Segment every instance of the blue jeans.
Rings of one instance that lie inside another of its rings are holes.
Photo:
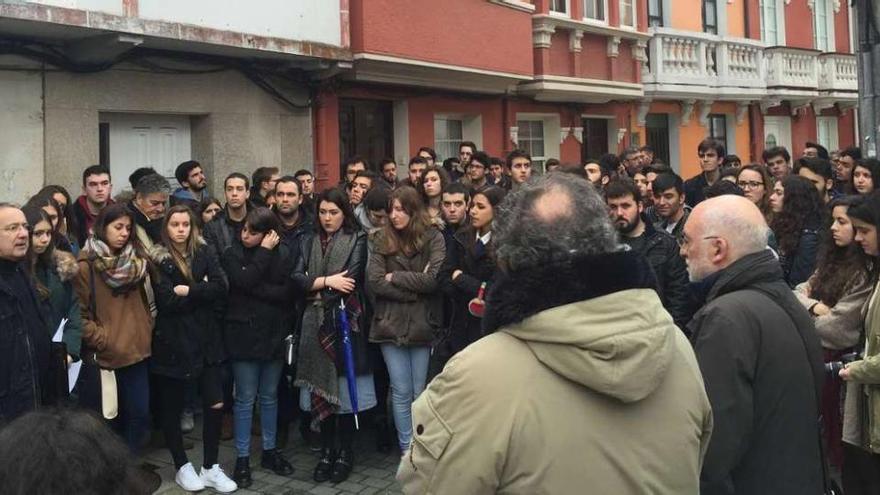
[[[115,370],[117,385],[117,393],[119,412],[119,423],[125,440],[131,451],[137,454],[145,439],[146,435],[150,429],[150,403],[148,361],[144,361],[121,368]]]
[[[235,445],[238,457],[245,457],[250,455],[251,426],[255,399],[259,393],[262,446],[264,451],[275,449],[276,445],[278,403],[277,398],[278,386],[284,363],[280,360],[266,361],[248,360],[232,361],[234,380],[234,429]]]
[[[381,344],[381,350],[390,378],[393,416],[398,435],[400,449],[404,451],[409,448],[412,438],[412,416],[411,407],[412,403],[425,388],[430,355],[430,347],[402,347],[391,344]]]

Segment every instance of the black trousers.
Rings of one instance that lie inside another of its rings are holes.
[[[850,444],[844,443],[843,447],[844,459],[842,469],[843,490],[846,495],[873,495],[880,494],[880,455],[872,453]]]
[[[188,379],[175,378],[154,374],[154,383],[159,399],[159,413],[161,425],[167,447],[171,453],[176,469],[179,469],[189,461],[183,447],[183,437],[180,425],[180,418],[186,402],[186,390]],[[207,470],[217,463],[223,410],[210,407],[223,400],[223,377],[222,368],[215,366],[208,366],[203,371],[198,381],[201,386],[203,402],[203,437],[204,459],[203,465]]]

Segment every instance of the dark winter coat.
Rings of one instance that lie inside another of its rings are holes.
[[[811,318],[785,283],[778,263],[769,249],[744,257],[707,279],[707,302],[695,315],[688,327],[714,414],[714,429],[701,475],[702,494],[783,495],[819,495],[822,491],[822,469],[819,450],[818,401],[823,374],[821,348]]]
[[[43,402],[43,384],[47,383],[51,335],[47,332],[48,324],[45,313],[47,308],[41,304],[23,264],[2,260],[0,264],[0,423],[9,421],[41,406]]]
[[[367,270],[367,283],[375,299],[374,315],[371,327],[370,341],[377,343],[392,343],[402,346],[430,346],[442,322],[442,307],[437,276],[445,257],[445,248],[443,236],[438,230],[431,228],[427,233],[423,249],[410,257],[400,253],[386,256],[378,246],[371,252]],[[387,273],[393,273],[391,282],[384,280]]]
[[[295,310],[293,301],[303,295],[296,290],[292,277],[293,263],[285,246],[280,244],[271,250],[258,246],[254,248],[246,248],[238,241],[223,252],[222,265],[229,281],[229,293],[224,325],[224,338],[229,358],[237,360],[264,360],[281,359],[283,352],[283,339],[293,331]]]
[[[206,242],[209,246],[213,247],[215,252],[220,256],[231,246],[240,240],[241,231],[244,225],[244,221],[236,222],[229,219],[228,214],[228,209],[224,209],[217,213],[214,219],[205,226],[203,235]]]
[[[364,287],[367,258],[367,234],[360,229],[352,234],[342,234],[356,237],[350,253],[345,256],[348,260],[341,270],[335,270],[331,273],[310,273],[308,267],[318,233],[309,233],[301,236],[299,250],[301,254],[296,264],[292,275],[297,291],[304,294],[312,293],[311,288],[317,278],[347,270],[347,276],[355,280],[355,294],[362,307],[358,324],[361,332],[351,332],[351,338],[356,375],[369,374],[372,370],[367,347],[367,325],[365,308],[366,300]],[[324,320],[331,319],[338,324],[339,301],[344,297],[350,297],[331,289],[322,289],[320,293]],[[338,336],[336,342],[336,368],[341,377],[346,371],[342,349],[342,337]],[[323,349],[312,349],[313,352],[324,352]],[[307,351],[301,347],[300,353]],[[315,304],[314,300],[306,304]]]
[[[658,293],[663,305],[673,318],[678,327],[684,329],[689,321],[694,311],[691,293],[688,284],[688,277],[686,265],[679,253],[679,248],[675,240],[671,235],[655,229],[651,223],[645,222],[644,237],[640,254],[644,256],[653,270],[657,280]],[[625,242],[629,239],[623,238]]]
[[[152,345],[151,371],[156,374],[177,378],[188,378],[199,375],[204,366],[221,362],[224,357],[221,329],[218,319],[218,308],[226,299],[227,283],[219,261],[211,248],[201,243],[190,261],[192,280],[187,279],[174,262],[165,246],[156,249],[153,260],[157,268],[158,275],[152,280],[158,312],[155,323]],[[174,293],[174,287],[180,285],[189,286],[189,295],[180,297]]]
[[[66,345],[67,353],[75,359],[79,359],[81,347],[82,333],[82,322],[80,312],[80,304],[73,284],[80,271],[74,255],[55,249],[51,266],[38,265],[35,270],[37,278],[49,291],[47,302],[50,310],[48,325],[48,330],[51,338],[63,318],[68,320],[63,331],[62,342]]]
[[[476,249],[476,230],[468,225],[457,232],[448,248],[445,261],[438,276],[443,291],[450,300],[449,309],[449,341],[452,354],[457,353],[483,336],[482,329],[482,319],[471,315],[468,308],[470,301],[477,297],[480,286],[483,282],[487,282],[487,291],[496,271],[494,255],[494,244],[492,240],[478,253]],[[462,270],[461,275],[453,280],[451,275],[457,270]]]
[[[780,259],[785,279],[791,288],[795,287],[799,284],[808,280],[815,270],[818,251],[820,243],[819,235],[820,223],[817,219],[816,221],[811,222],[802,229],[800,238],[796,249],[794,253],[780,253]]]

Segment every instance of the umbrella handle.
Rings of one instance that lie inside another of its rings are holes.
[[[482,282],[480,286],[478,291],[477,298],[481,300],[484,299],[485,291],[487,284],[486,282]]]

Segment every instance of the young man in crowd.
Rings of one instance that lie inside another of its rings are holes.
[[[30,231],[24,214],[21,209],[9,203],[0,203],[0,313],[3,319],[0,328],[0,360],[3,364],[0,377],[3,381],[3,393],[0,397],[0,423],[5,424],[19,416],[42,406],[44,389],[48,384],[50,360],[50,332],[49,323],[42,301],[34,288],[26,262],[30,238]]]
[[[453,183],[446,187],[443,192],[441,198],[441,212],[445,225],[443,232],[447,247],[448,248],[451,242],[454,242],[453,237],[459,228],[467,224],[467,210],[471,195],[467,187],[460,183]]]
[[[656,151],[651,145],[645,145],[640,148],[642,162],[643,166],[647,166],[651,165],[655,163],[655,159]]]
[[[792,495],[824,493],[819,416],[823,376],[822,349],[811,317],[785,281],[776,256],[767,248],[768,228],[762,213],[749,199],[734,195],[722,195],[708,200],[694,208],[680,241],[680,254],[685,258],[690,279],[702,306],[687,326],[713,412],[713,431],[703,463],[700,493],[705,495],[728,494],[779,494]]]
[[[381,160],[379,165],[381,173],[381,178],[388,184],[391,189],[395,189],[398,185],[397,170],[396,162],[390,158]]]
[[[310,171],[306,169],[300,169],[294,174],[294,178],[299,182],[302,199],[302,205],[305,210],[313,213],[317,207],[315,203],[316,194],[315,193],[315,181],[314,174]]]
[[[168,200],[171,190],[170,185],[164,177],[158,174],[150,174],[140,179],[136,185],[134,198],[127,204],[135,219],[134,234],[136,235],[141,246],[149,253],[153,245],[161,242],[163,218],[167,207]]]
[[[373,172],[369,170],[358,172],[349,186],[348,193],[351,206],[358,220],[362,226],[369,222],[367,209],[363,204],[364,198],[378,180],[378,176]]]
[[[642,218],[643,208],[638,187],[630,179],[618,179],[609,183],[606,189],[606,200],[613,223],[621,235],[621,240],[635,252],[643,255],[651,266],[657,279],[657,290],[663,305],[680,328],[684,329],[692,315],[691,301],[685,264],[678,252],[678,247],[674,238],[665,232],[657,230]]]
[[[202,167],[200,163],[194,160],[190,160],[179,164],[175,171],[175,177],[180,185],[171,195],[171,206],[182,204],[187,206],[195,212],[200,213],[200,204],[204,196],[207,185],[207,181]]]
[[[845,194],[852,194],[851,186],[852,182],[852,172],[857,162],[863,158],[860,147],[849,147],[839,152],[838,158],[835,169],[836,179],[836,183],[835,188],[838,193]]]
[[[632,178],[636,172],[640,170],[643,165],[642,158],[642,154],[639,148],[635,147],[629,147],[620,155],[619,168],[618,170],[620,175],[624,174]]]
[[[224,182],[224,191],[226,202],[224,209],[216,214],[215,218],[205,226],[204,237],[208,245],[213,246],[219,257],[235,240],[239,238],[248,212],[248,201],[250,194],[248,178],[243,174],[235,172],[228,175]]]
[[[805,157],[798,159],[795,173],[808,179],[814,184],[820,196],[827,205],[837,195],[833,190],[833,169],[830,161],[826,159]]]
[[[554,158],[550,158],[544,163],[545,167],[545,173],[549,173],[559,169],[562,165],[559,159]]]
[[[597,191],[604,191],[605,186],[610,182],[612,170],[604,168],[598,160],[588,160],[584,166],[588,179],[597,189]]]
[[[651,183],[652,194],[654,195],[654,211],[659,219],[655,224],[655,228],[672,235],[675,239],[679,239],[689,214],[690,208],[686,203],[686,195],[681,177],[671,172],[666,172],[657,175]]]
[[[410,159],[408,166],[408,177],[401,182],[401,185],[409,186],[418,189],[421,182],[422,175],[427,167],[427,160],[419,156],[415,156]]]
[[[460,166],[462,171],[467,171],[467,166],[473,154],[477,152],[477,146],[473,142],[467,141],[463,141],[459,147],[459,153],[458,157]]]
[[[723,144],[711,138],[706,138],[698,146],[698,155],[700,162],[701,172],[700,174],[685,181],[684,186],[685,195],[689,205],[693,207],[705,199],[704,189],[713,184],[720,179],[720,170],[721,164],[725,155],[725,149]]]
[[[527,151],[520,149],[515,149],[508,154],[506,159],[507,167],[510,172],[512,185],[511,190],[514,191],[518,190],[522,185],[528,181],[532,174],[532,159]]]
[[[267,202],[267,197],[274,192],[276,182],[280,176],[278,167],[260,167],[253,172],[252,177],[252,189],[250,195],[250,200],[254,206],[261,207],[265,207],[269,206]]]
[[[343,167],[345,171],[344,184],[348,184],[352,182],[355,176],[358,172],[366,170],[369,168],[366,160],[359,156],[353,156],[344,162]]]
[[[490,157],[489,174],[489,183],[494,186],[500,187],[509,191],[511,187],[511,183],[509,175],[505,169],[505,161],[497,157]]]
[[[485,189],[490,185],[488,181],[487,174],[490,162],[490,157],[484,152],[478,151],[471,155],[467,167],[467,177],[460,181],[474,192]]]
[[[93,165],[84,170],[82,176],[82,188],[83,193],[76,201],[73,206],[73,211],[77,221],[78,230],[76,234],[78,245],[83,246],[88,238],[95,220],[102,209],[113,202],[111,198],[112,190],[111,175],[109,169],[102,165]]]
[[[784,147],[780,146],[776,146],[765,150],[762,154],[762,158],[769,173],[773,177],[778,181],[783,179],[790,174],[792,169],[791,156],[788,150]]]
[[[804,149],[803,153],[803,157],[808,158],[821,158],[826,160],[830,160],[830,158],[828,150],[820,144],[812,142],[807,142]]]
[[[417,155],[423,158],[427,161],[427,166],[432,166],[435,164],[437,156],[435,150],[426,146],[424,146],[419,148]]]

